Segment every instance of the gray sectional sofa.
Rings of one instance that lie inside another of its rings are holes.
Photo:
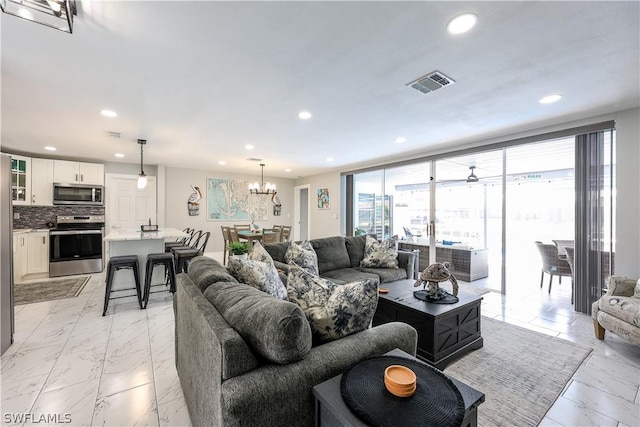
[[[207,257],[195,257],[190,264],[188,272],[177,275],[177,291],[174,297],[176,365],[192,424],[196,426],[310,426],[314,424],[314,403],[312,387],[342,372],[350,366],[367,358],[399,348],[415,356],[417,340],[416,330],[404,323],[390,323],[371,328],[321,345],[313,346],[309,324],[303,312],[296,304],[275,298],[254,288],[236,281],[220,263]]]
[[[398,251],[398,260],[399,268],[374,268],[360,267],[360,263],[364,258],[366,236],[336,236],[309,240],[318,258],[318,265],[320,276],[339,284],[351,282],[370,277],[378,277],[381,284],[404,279],[417,279],[418,273],[418,267],[419,251]],[[290,242],[266,244],[265,248],[274,260],[276,267],[286,272],[289,268],[284,257]]]

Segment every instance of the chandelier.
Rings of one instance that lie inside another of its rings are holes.
[[[0,0],[0,7],[4,13],[16,16],[69,33],[73,33],[73,21],[74,15],[77,15],[76,0]]]
[[[266,195],[276,195],[276,185],[271,183],[264,183],[264,168],[265,164],[260,164],[261,168],[261,181],[259,184],[258,182],[250,183],[249,186],[250,194],[254,194],[259,195],[261,194]]]

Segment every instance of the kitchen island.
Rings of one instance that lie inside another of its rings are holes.
[[[138,256],[140,267],[140,283],[144,285],[147,255],[154,253],[162,253],[165,251],[164,246],[164,241],[170,241],[189,236],[188,234],[180,230],[172,228],[162,228],[157,231],[149,232],[144,232],[134,229],[114,229],[103,239],[105,243],[105,259],[108,264],[109,257],[127,255],[134,255]],[[113,290],[134,287],[134,280],[132,274],[121,273],[113,283]],[[153,277],[164,277],[164,273],[156,272]]]

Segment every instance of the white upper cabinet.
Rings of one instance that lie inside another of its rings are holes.
[[[54,176],[54,161],[50,159],[31,158],[31,204],[39,206],[52,206],[52,199]]]
[[[31,158],[15,155],[11,155],[12,168],[11,172],[12,200],[14,205],[31,205]]]
[[[104,165],[102,164],[76,162],[59,160],[54,160],[54,182],[59,183],[74,183],[98,185],[104,185]]]

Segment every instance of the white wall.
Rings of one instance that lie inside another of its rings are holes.
[[[310,189],[309,193],[310,207],[309,239],[313,239],[330,236],[340,235],[340,219],[342,202],[341,198],[340,175],[338,171],[324,174],[301,178],[295,181],[295,185],[309,185]],[[318,209],[317,204],[317,190],[323,188],[330,188],[330,209]]]
[[[215,178],[228,178],[253,182],[260,179],[259,170],[253,175],[222,174],[220,171],[212,172],[201,170],[166,167],[158,169],[164,169],[164,195],[165,199],[164,220],[166,227],[183,229],[187,227],[212,232],[206,250],[208,252],[223,252],[224,246],[220,226],[234,226],[234,221],[207,221],[206,181],[208,177]],[[282,205],[281,216],[273,216],[273,210],[269,209],[269,216],[267,221],[255,221],[262,228],[277,225],[292,225],[294,208],[293,203],[293,180],[277,178],[272,178],[265,176],[264,180],[276,184],[280,201]],[[192,192],[191,186],[198,186],[203,196],[200,202],[200,211],[198,216],[189,216],[187,204],[188,199]],[[249,221],[236,221],[235,223],[249,223]],[[159,187],[159,193],[163,190]]]
[[[500,137],[455,148],[469,148],[539,134],[615,119],[616,125],[617,200],[616,223],[616,245],[615,274],[635,278],[640,276],[640,109],[636,108],[596,117],[545,127],[519,134]],[[311,214],[311,239],[341,234],[339,217],[342,213],[342,197],[340,183],[340,171],[302,178],[296,180],[296,185],[310,184],[313,198],[317,189],[330,186],[331,190],[332,209],[328,211],[318,210],[312,203]],[[450,147],[446,150],[426,151],[414,157],[417,157],[452,151],[454,148]],[[369,165],[358,165],[359,168],[378,165],[373,163]],[[339,216],[334,219],[334,214]]]

